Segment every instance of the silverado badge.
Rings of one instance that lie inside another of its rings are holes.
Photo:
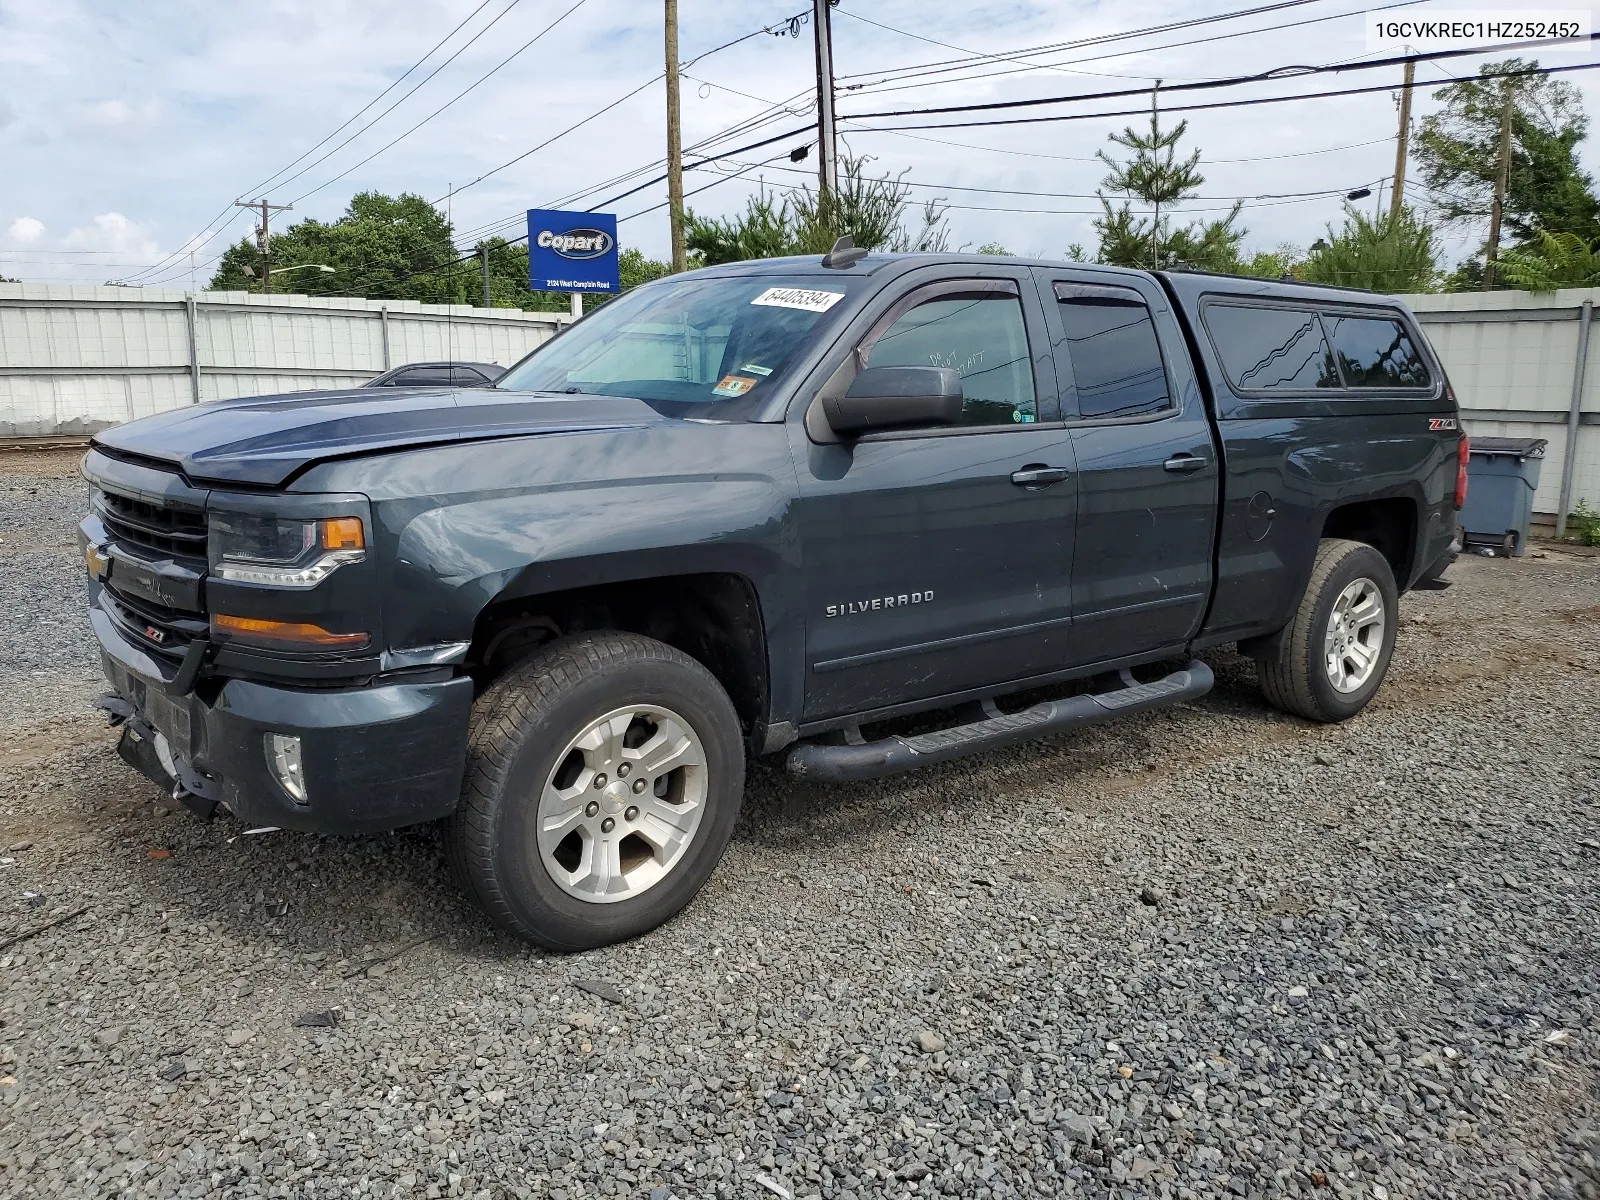
[[[830,618],[845,615],[853,615],[868,612],[930,602],[934,599],[932,589],[917,592],[856,600],[825,606],[825,616]]]

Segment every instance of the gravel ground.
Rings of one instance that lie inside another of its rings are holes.
[[[1218,688],[1200,703],[867,786],[804,786],[758,764],[732,848],[704,895],[671,925],[631,945],[554,959],[489,931],[442,875],[432,828],[362,839],[243,835],[235,822],[195,823],[122,766],[88,701],[97,689],[70,526],[84,499],[70,459],[0,463],[0,609],[5,615],[0,729],[0,1190],[12,1195],[525,1197],[1004,1196],[1600,1196],[1600,559],[1463,560],[1448,590],[1408,596],[1392,678],[1370,711],[1342,727],[1313,727],[1265,708],[1246,662],[1217,653]],[[15,945],[5,938],[83,910]]]

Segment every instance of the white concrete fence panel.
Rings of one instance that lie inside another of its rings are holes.
[[[1579,336],[1586,321],[1592,333],[1600,289],[1569,289],[1546,294],[1506,291],[1405,296],[1443,362],[1461,406],[1464,426],[1470,435],[1545,439],[1549,442],[1534,503],[1535,512],[1551,519],[1560,513],[1564,480],[1568,512],[1582,498],[1593,508],[1600,507],[1600,370],[1594,363],[1600,338]],[[1584,362],[1577,361],[1580,343],[1585,346]]]
[[[80,434],[184,405],[223,398],[355,386],[391,367],[409,362],[454,359],[511,365],[574,318],[564,314],[342,298],[214,292],[196,294],[71,285],[0,284],[0,436]]]

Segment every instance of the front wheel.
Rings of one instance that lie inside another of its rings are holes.
[[[549,949],[573,952],[640,935],[672,917],[692,899],[711,875],[731,836],[743,792],[744,756],[738,718],[723,688],[704,666],[662,642],[630,634],[598,633],[564,639],[537,652],[491,686],[474,707],[462,804],[446,836],[453,868],[464,888],[502,928]]]
[[[1281,638],[1276,655],[1258,663],[1258,675],[1266,697],[1276,708],[1322,723],[1340,722],[1363,710],[1381,685],[1391,660],[1398,620],[1398,595],[1390,566],[1382,554],[1369,544],[1339,539],[1322,540],[1301,604]]]

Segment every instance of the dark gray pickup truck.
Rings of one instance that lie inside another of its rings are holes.
[[[1213,679],[1197,652],[1232,642],[1258,661],[1266,699],[1311,721],[1339,721],[1362,710],[1384,678],[1396,634],[1398,594],[1450,562],[1466,450],[1453,394],[1421,331],[1402,304],[1372,294],[1195,273],[1149,273],[978,256],[882,256],[839,250],[824,258],[747,262],[663,279],[602,306],[484,389],[318,392],[202,404],[102,432],[85,459],[93,509],[81,525],[93,624],[112,689],[100,702],[124,728],[122,755],[200,814],[222,805],[247,823],[321,832],[374,831],[438,819],[462,884],[503,927],[554,949],[591,947],[647,931],[682,908],[713,872],[739,812],[747,756],[782,753],[797,777],[844,782],[919,766],[1202,695]]]

